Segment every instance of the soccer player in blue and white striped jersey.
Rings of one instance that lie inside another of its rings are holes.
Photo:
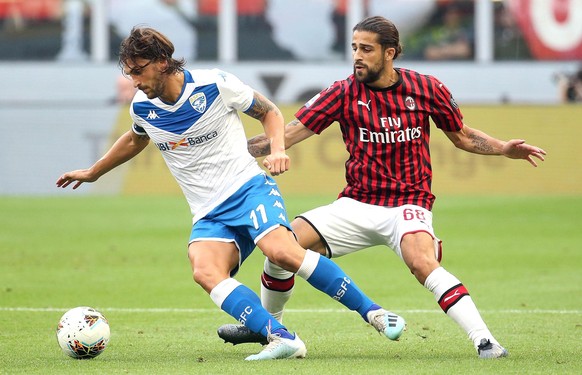
[[[185,61],[172,58],[174,46],[164,35],[151,28],[134,28],[120,46],[120,66],[138,90],[130,106],[133,127],[118,139],[106,154],[90,168],[64,173],[57,181],[57,186],[78,188],[82,183],[95,181],[104,174],[139,154],[152,141],[162,154],[168,167],[184,193],[193,216],[188,252],[194,279],[218,306],[250,330],[267,338],[268,344],[259,354],[247,356],[246,360],[258,360],[305,357],[306,347],[299,337],[290,331],[263,308],[257,295],[233,277],[257,245],[273,264],[306,279],[314,287],[358,313],[377,330],[393,341],[398,339],[405,327],[405,320],[372,302],[337,265],[319,253],[302,248],[297,242],[289,225],[284,201],[275,181],[262,170],[247,148],[247,142],[239,111],[262,122],[271,150],[262,163],[273,176],[289,170],[289,159],[285,152],[284,137],[284,121],[280,111],[273,103],[229,73],[218,70],[184,70]]]

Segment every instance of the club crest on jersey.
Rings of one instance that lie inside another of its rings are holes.
[[[204,93],[200,92],[193,95],[189,98],[189,101],[194,110],[195,110],[200,113],[202,113],[205,111],[207,102],[206,97]]]
[[[416,108],[416,104],[414,100],[411,96],[407,96],[405,99],[405,104],[408,109],[413,110]]]

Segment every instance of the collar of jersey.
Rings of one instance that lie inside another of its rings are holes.
[[[166,105],[173,106],[180,101],[180,100],[184,94],[185,89],[187,84],[190,83],[194,83],[193,77],[192,77],[191,73],[187,70],[183,70],[184,78],[184,80],[182,88],[179,96],[177,101],[172,103],[164,101],[160,98],[158,96],[158,98],[162,103]]]

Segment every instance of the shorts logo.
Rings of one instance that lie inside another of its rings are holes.
[[[207,102],[205,94],[201,92],[202,93],[197,93],[193,95],[189,98],[189,101],[194,110],[195,110],[200,113],[202,113],[205,111]]]
[[[269,194],[270,195],[281,197],[281,195],[276,189],[272,188]]]

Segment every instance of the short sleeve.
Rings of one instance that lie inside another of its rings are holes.
[[[146,131],[140,126],[135,123],[133,123],[132,128],[132,130],[135,134],[140,135],[147,135]]]
[[[245,84],[232,74],[216,69],[214,71],[217,75],[216,83],[223,101],[227,108],[244,112],[248,110],[253,103],[254,91],[251,87]]]
[[[317,134],[319,134],[334,122],[340,120],[342,98],[344,89],[344,81],[336,81],[334,84],[318,93],[296,112],[295,117],[305,126]]]
[[[437,79],[433,77],[434,89],[433,101],[432,105],[433,111],[431,116],[436,126],[445,131],[458,131],[462,129],[463,125],[463,116],[458,105],[447,87]]]

